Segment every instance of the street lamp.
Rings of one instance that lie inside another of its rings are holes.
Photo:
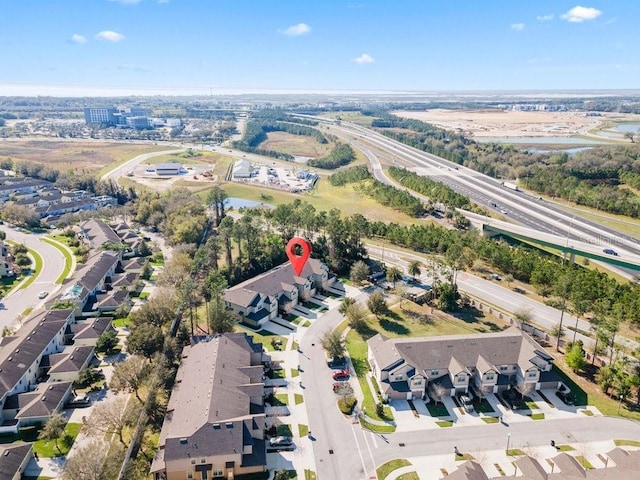
[[[507,438],[506,450],[506,454],[509,455],[509,451],[510,441],[511,434],[509,432]]]
[[[622,400],[624,399],[623,395],[620,395],[619,398],[619,403],[617,411],[617,414],[619,414],[621,406]]]

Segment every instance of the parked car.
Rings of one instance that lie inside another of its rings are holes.
[[[558,391],[557,390],[556,395],[561,401],[567,405],[574,405],[575,401],[570,391],[568,392],[562,391]]]
[[[84,395],[85,396],[80,396],[76,397],[70,402],[66,403],[67,408],[83,408],[87,407],[91,405],[91,400],[88,396]]]
[[[276,436],[278,437],[273,437],[269,439],[269,445],[273,447],[282,446],[288,446],[292,445],[292,438],[287,436]]]
[[[346,365],[346,359],[343,357],[332,357],[327,360],[327,364],[330,368],[335,369],[343,369]]]
[[[603,248],[603,253],[610,255],[617,256],[618,256],[618,253],[614,250],[610,248],[605,248],[604,250]]]
[[[350,373],[348,369],[344,369],[337,372],[333,373],[332,378],[337,381],[345,381],[349,379],[350,377]]]
[[[40,299],[44,299],[48,294],[48,292],[46,291],[42,291],[38,294],[38,298]]]
[[[474,411],[474,408],[471,397],[467,395],[461,395],[460,397],[460,401],[464,408],[466,412],[470,413]]]

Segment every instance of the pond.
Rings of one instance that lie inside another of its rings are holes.
[[[265,208],[274,208],[273,205],[262,202],[255,201],[237,197],[229,197],[225,203],[226,208],[235,208],[233,209],[248,208],[262,207]]]
[[[640,123],[624,123],[622,124],[618,124],[614,129],[614,130],[625,133],[630,132],[635,134],[640,133]]]

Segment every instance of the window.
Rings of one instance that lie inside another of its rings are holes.
[[[494,378],[494,373],[487,373],[485,377],[486,380],[493,380]]]
[[[187,478],[188,480],[192,480],[193,478],[193,471],[189,470],[188,472],[187,470]]]
[[[535,370],[531,370],[533,371],[528,372],[528,377],[532,378],[537,377],[537,371]]]
[[[500,367],[500,371],[504,371],[508,370],[508,366],[507,365],[503,365],[501,366]]]
[[[463,374],[456,376],[456,382],[458,383],[462,383],[466,382],[467,378],[467,376]]]
[[[220,477],[224,476],[224,474],[223,469],[219,468],[214,468],[213,471],[213,476],[216,477]]]
[[[433,369],[435,370],[431,370],[431,375],[437,375],[439,374],[439,370],[437,369]]]
[[[201,463],[204,464],[206,463],[206,458],[201,458]]]
[[[194,458],[192,459],[191,460],[191,464],[195,464],[196,463],[196,459]]]

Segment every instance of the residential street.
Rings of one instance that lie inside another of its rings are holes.
[[[35,281],[25,289],[16,288],[5,297],[0,298],[0,330],[6,326],[14,325],[22,312],[31,307],[37,308],[43,305],[45,301],[60,287],[54,283],[65,269],[65,259],[61,252],[53,246],[40,240],[41,234],[23,233],[10,228],[5,224],[0,227],[7,235],[7,240],[12,240],[18,243],[23,244],[39,253],[43,260],[43,266],[42,271],[38,273]],[[48,291],[49,295],[44,299],[38,299],[38,293],[44,290]]]

